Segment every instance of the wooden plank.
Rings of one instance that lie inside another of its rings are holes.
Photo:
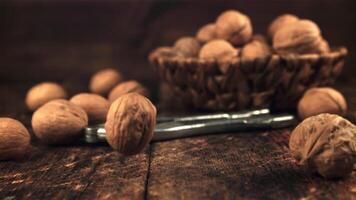
[[[138,155],[130,157],[123,157],[106,145],[86,145],[78,143],[68,146],[50,147],[42,146],[34,139],[32,143],[34,147],[29,151],[27,156],[21,160],[17,161],[8,161],[0,163],[0,199],[118,199],[144,199],[146,178],[148,170],[148,152]],[[30,123],[31,113],[27,112],[23,101],[26,90],[33,83],[27,83],[23,84],[8,84],[0,86],[0,95],[5,98],[0,98],[0,117],[12,117],[22,121],[30,130]],[[73,92],[79,90],[83,86],[78,85],[73,88]]]
[[[0,197],[4,198],[27,199],[91,199],[96,198],[105,199],[113,199],[117,198],[126,199],[143,199],[144,195],[146,174],[148,167],[148,158],[147,154],[142,154],[128,158],[120,156],[110,148],[106,146],[101,147],[83,146],[73,146],[71,147],[42,147],[30,152],[38,151],[35,154],[20,162],[16,161],[2,162],[0,166]]]
[[[148,199],[155,199],[297,199],[301,198],[312,199],[345,199],[356,198],[356,173],[352,177],[344,180],[328,181],[314,174],[309,174],[297,165],[289,153],[287,145],[289,136],[289,130],[282,130],[269,132],[216,135],[184,139],[153,144],[150,172],[148,182]]]

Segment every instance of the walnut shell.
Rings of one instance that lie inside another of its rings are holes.
[[[313,172],[317,172],[325,178],[335,178],[348,176],[352,172],[354,164],[356,160],[356,126],[340,116],[332,114],[322,114],[313,116],[306,119],[295,128],[290,136],[289,147],[293,156],[300,164],[305,166]]]
[[[341,93],[334,89],[326,87],[320,88],[312,88],[306,91],[303,96],[300,100],[298,104],[298,113],[301,119],[304,119],[311,116],[316,115],[323,113],[327,113],[343,115],[346,114],[347,108],[347,104],[345,99]]]
[[[73,141],[82,135],[82,131],[88,124],[88,119],[87,115],[84,110],[80,107],[66,100],[54,100],[47,103],[41,107],[33,114],[32,119],[32,124],[33,130],[36,136],[43,142],[49,144],[64,144]]]
[[[199,54],[199,58],[204,59],[212,59],[220,61],[225,61],[230,60],[238,55],[238,50],[234,48],[231,44],[224,40],[212,40],[204,45],[201,49]]]
[[[212,40],[217,38],[216,33],[216,25],[213,23],[209,24],[207,24],[200,28],[196,34],[196,37],[199,42],[205,43]]]
[[[296,16],[291,14],[282,14],[284,15],[280,15],[280,16],[273,20],[268,29],[268,33],[267,33],[269,38],[272,39],[277,31],[283,27],[288,26],[288,24],[298,21],[300,19]]]
[[[123,77],[120,72],[114,69],[110,68],[106,68],[99,71],[95,73],[92,77],[90,81],[89,88],[92,93],[100,94],[100,95],[104,96],[108,94],[119,82],[123,81]]]
[[[77,105],[83,109],[87,114],[90,123],[98,123],[105,122],[107,113],[109,109],[110,105],[109,101],[103,97],[99,95],[88,93],[81,93],[74,96],[69,101]]]
[[[197,39],[196,39],[192,37],[182,37],[176,41],[173,47],[173,49],[178,56],[187,57],[197,57],[201,46]]]
[[[252,37],[253,33],[251,22],[248,16],[245,15],[235,10],[230,10],[223,12],[217,19],[215,25],[216,23],[216,32],[217,38],[223,39],[228,41],[234,45],[238,46],[239,45],[243,45],[250,41]]]
[[[142,85],[139,82],[132,80],[128,81],[126,81],[119,84],[114,88],[113,88],[108,97],[109,101],[112,102],[116,100],[119,97],[124,94],[134,92],[140,94],[144,96],[149,97],[149,91]]]
[[[288,26],[283,27],[276,32],[273,38],[273,46],[278,54],[300,54],[325,53],[329,51],[329,48],[325,41],[322,37],[319,27],[313,22],[309,20],[300,20],[295,22],[287,24]]]
[[[142,151],[148,144],[153,136],[153,134],[156,122],[156,110],[155,106],[151,103],[149,99],[136,93],[130,93],[123,95],[113,102],[108,113],[107,118],[105,125],[107,140],[111,147],[121,153],[125,155],[131,155],[136,154]]]
[[[266,42],[264,42],[262,38],[258,37],[257,39],[253,40],[249,43],[244,46],[241,50],[240,56],[243,58],[249,59],[253,60],[254,59],[266,57],[272,54],[271,48],[269,46]]]
[[[30,135],[28,131],[22,123],[16,120],[9,118],[0,118],[0,160],[7,160],[15,158],[20,157],[26,154],[26,150],[30,145]]]
[[[67,97],[67,93],[64,88],[60,85],[56,83],[50,82],[44,82],[34,86],[27,92],[26,99],[26,104],[29,110],[34,111],[46,103],[52,100],[57,99],[66,99]]]

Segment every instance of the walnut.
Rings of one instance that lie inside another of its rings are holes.
[[[343,115],[346,114],[347,108],[347,104],[342,94],[336,90],[331,88],[325,87],[320,88],[312,88],[306,91],[303,96],[300,100],[298,104],[298,112],[301,119],[304,119],[311,116],[323,113],[327,113]]]
[[[89,88],[92,93],[103,95],[103,96],[108,94],[119,82],[123,81],[123,77],[120,72],[114,69],[110,68],[106,68],[99,71],[94,74],[91,79],[90,82]]]
[[[253,40],[249,43],[244,46],[241,51],[240,55],[242,58],[251,59],[251,60],[253,59],[266,57],[272,54],[271,48],[269,46],[265,40],[264,42],[264,38],[259,37],[255,37],[257,38]]]
[[[253,31],[252,26],[249,17],[235,10],[230,10],[223,12],[217,19],[215,25],[216,23],[216,32],[217,38],[223,39],[228,41],[234,45],[238,46],[239,45],[243,45],[250,41],[251,37],[252,39]]]
[[[230,60],[238,55],[238,50],[234,48],[231,44],[224,40],[212,40],[204,45],[201,50],[199,54],[199,58],[202,59],[212,59],[220,61],[226,61]]]
[[[337,115],[331,114],[321,114],[306,119],[295,128],[290,136],[289,147],[293,156],[300,164],[305,166],[313,172],[317,172],[325,178],[335,178],[348,176],[352,172],[354,164],[356,160],[356,126],[345,119]]]
[[[105,122],[107,113],[109,109],[110,105],[109,101],[103,97],[95,94],[87,93],[81,93],[74,96],[70,99],[70,102],[74,103],[80,107],[87,113],[89,120],[90,123],[98,123]]]
[[[321,53],[325,53],[329,51],[329,47],[325,41],[322,37],[319,27],[313,22],[309,20],[299,20],[281,28],[276,32],[273,38],[273,46],[278,54],[304,54]]]
[[[18,121],[10,118],[0,118],[0,160],[8,160],[16,158],[21,157],[26,154],[26,151],[30,145],[30,135],[28,131],[21,122]]]
[[[73,141],[82,135],[82,131],[88,124],[88,119],[87,115],[83,109],[76,105],[66,100],[52,100],[41,107],[33,113],[32,120],[32,124],[33,130],[36,136],[43,142],[49,144],[64,144]]]
[[[116,100],[112,104],[108,113],[107,118],[105,125],[107,140],[111,147],[124,155],[131,155],[136,154],[142,151],[148,144],[153,136],[155,126],[156,122],[156,109],[154,105],[150,101],[150,100],[136,93],[129,93],[121,96]]]
[[[60,85],[56,83],[50,82],[44,82],[34,86],[27,92],[26,99],[26,104],[29,110],[34,111],[39,108],[39,107],[52,100],[57,99],[63,99],[67,98],[67,93],[64,88]]]
[[[298,21],[300,19],[296,16],[291,14],[285,14],[281,15],[273,20],[268,29],[268,33],[267,33],[269,38],[272,39],[277,31],[283,27],[287,26],[291,23]]]
[[[176,41],[173,47],[173,49],[178,56],[187,57],[197,57],[200,49],[201,47],[200,43],[195,38],[191,37],[182,37]]]
[[[213,23],[205,25],[204,26],[200,28],[196,34],[196,37],[199,42],[205,43],[214,39],[216,39],[216,25]]]
[[[111,91],[108,97],[109,101],[112,102],[116,100],[119,97],[124,94],[134,92],[138,93],[144,96],[149,97],[149,91],[142,85],[138,82],[133,80],[131,80],[119,84]]]

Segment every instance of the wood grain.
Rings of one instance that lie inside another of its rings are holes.
[[[315,174],[310,174],[296,164],[288,152],[289,129],[272,131],[222,134],[191,138],[155,143],[142,154],[128,158],[122,157],[105,144],[92,146],[79,143],[67,146],[49,147],[43,146],[34,138],[32,142],[34,148],[28,151],[28,155],[23,160],[0,162],[0,197],[10,199],[237,199],[297,199],[301,198],[312,199],[351,199],[356,198],[356,173],[347,179],[339,180],[326,180]],[[0,98],[0,117],[12,117],[22,121],[31,131],[30,123],[31,113],[27,112],[23,100],[27,90],[34,82],[25,82],[21,84],[0,84],[0,95],[7,98]],[[343,82],[337,86],[346,96],[352,111],[356,104],[355,98],[356,91],[352,82]],[[71,93],[85,89],[86,83],[63,82],[68,86],[74,86]],[[180,110],[180,114],[185,114],[184,110]],[[160,111],[167,114],[169,110]]]
[[[217,135],[184,139],[158,143],[153,145],[152,149],[150,171],[148,183],[148,199],[155,199],[303,199],[347,199],[356,198],[356,173],[346,180],[327,181],[318,175],[310,174],[295,163],[288,151],[289,130],[264,132]]]

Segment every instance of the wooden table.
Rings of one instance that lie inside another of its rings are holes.
[[[106,145],[89,145],[79,144],[68,146],[46,147],[33,140],[34,147],[23,160],[0,162],[0,199],[156,199],[356,199],[356,172],[349,178],[338,180],[326,180],[317,175],[308,173],[298,166],[288,151],[288,142],[291,128],[273,131],[234,133],[220,134],[153,143],[148,147],[144,153],[130,157],[123,157]],[[31,113],[27,112],[23,102],[25,93],[31,83],[21,84],[1,84],[0,89],[0,110],[1,116],[13,117],[25,123],[27,127],[31,129],[30,123]],[[356,90],[351,83],[341,83],[339,87],[348,98],[352,110],[356,104]],[[78,90],[85,87],[83,84]]]

